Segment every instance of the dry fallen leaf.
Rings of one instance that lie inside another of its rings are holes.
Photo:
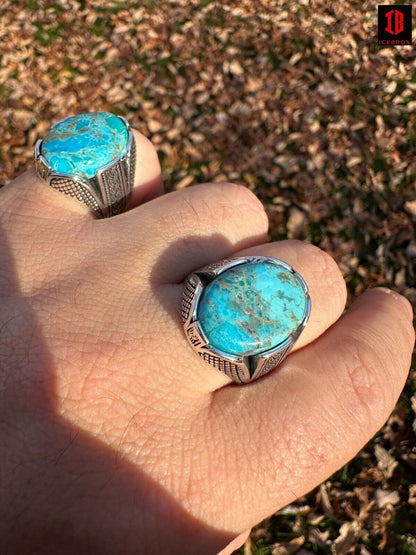
[[[299,553],[299,548],[304,544],[305,540],[304,536],[300,536],[295,538],[289,542],[281,542],[271,547],[271,555],[290,555]]]
[[[360,530],[359,524],[355,521],[351,522],[344,522],[340,528],[340,533],[337,539],[333,543],[331,549],[331,553],[334,555],[345,555],[354,544],[355,539],[357,538]]]
[[[405,201],[405,208],[408,213],[414,217],[416,217],[416,200]]]
[[[375,493],[375,499],[378,507],[381,508],[385,507],[387,505],[397,505],[400,501],[400,497],[397,491],[391,491],[387,490],[377,489]]]
[[[393,456],[389,454],[389,452],[380,445],[376,444],[374,449],[376,458],[378,462],[377,466],[383,473],[386,478],[391,478],[398,464],[397,460]]]
[[[416,50],[412,47],[380,48],[377,44],[377,11],[373,2],[326,2],[322,0],[259,0],[234,0],[224,3],[199,0],[140,2],[61,0],[57,2],[5,0],[0,7],[1,56],[0,61],[0,186],[32,165],[34,142],[46,134],[51,124],[71,113],[102,109],[122,114],[158,147],[166,190],[191,186],[202,181],[234,181],[245,184],[258,195],[268,211],[272,239],[295,237],[309,241],[332,255],[344,273],[350,300],[369,287],[384,285],[405,294],[416,308],[415,183],[416,179],[415,132]],[[325,491],[315,490],[274,517],[279,524],[262,525],[251,538],[264,542],[269,525],[282,528],[308,540],[317,552],[327,530],[336,535],[334,521],[342,523],[336,549],[345,550],[350,541],[356,553],[378,552],[380,541],[391,554],[411,549],[407,536],[416,538],[415,499],[414,485],[410,487],[408,502],[403,492],[416,473],[416,407],[415,395],[416,371],[412,370],[404,394],[404,399],[374,443],[325,484]],[[375,487],[383,492],[397,492],[402,503],[378,506]],[[309,536],[301,524],[304,520],[317,531]],[[356,531],[350,527],[353,520],[361,522]]]

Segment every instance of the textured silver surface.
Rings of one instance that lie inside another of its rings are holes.
[[[57,190],[76,199],[89,207],[97,217],[109,217],[119,214],[126,210],[134,183],[136,156],[136,145],[133,134],[127,120],[119,116],[126,125],[129,133],[129,140],[126,154],[121,158],[98,170],[95,176],[89,179],[83,180],[73,176],[54,172],[42,154],[42,140],[37,141],[35,149],[35,166],[37,173],[48,185]]]
[[[182,318],[186,337],[192,347],[198,354],[202,358],[213,367],[229,376],[235,382],[241,384],[253,381],[269,372],[281,363],[287,355],[302,332],[309,318],[311,305],[307,284],[300,275],[289,265],[279,260],[267,257],[236,257],[207,265],[197,270],[188,276],[185,282],[182,301]],[[307,310],[303,320],[299,326],[286,341],[274,348],[259,354],[246,356],[231,355],[220,351],[208,343],[197,319],[197,309],[199,300],[207,284],[223,272],[241,264],[265,261],[274,262],[284,267],[299,279],[307,299]]]

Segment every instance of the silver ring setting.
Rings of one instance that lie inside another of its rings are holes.
[[[241,385],[253,381],[266,374],[280,364],[290,351],[305,327],[311,313],[311,303],[306,281],[288,264],[272,257],[235,257],[202,267],[188,276],[185,282],[182,304],[182,317],[185,334],[190,344],[200,357]]]
[[[102,112],[93,112],[65,118],[54,125],[44,140],[38,140],[35,147],[35,168],[40,178],[53,188],[76,199],[89,207],[97,217],[110,217],[125,211],[133,188],[135,168],[136,147],[133,133],[128,122],[124,117]]]

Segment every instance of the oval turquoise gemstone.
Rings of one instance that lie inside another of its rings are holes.
[[[226,271],[207,285],[200,299],[197,311],[197,318],[210,345],[228,354],[241,355],[251,355],[258,354],[281,344],[295,331],[304,320],[307,310],[307,297],[299,279],[285,267],[268,262],[255,262],[241,265]]]
[[[55,172],[76,176],[82,179],[88,179],[95,176],[96,171],[124,156],[127,150],[129,138],[129,134],[125,123],[115,115],[104,112],[94,112],[72,116],[59,122],[52,127],[42,144],[41,153]]]

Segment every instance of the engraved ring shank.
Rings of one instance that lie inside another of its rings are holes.
[[[301,276],[289,264],[270,257],[237,257],[206,266],[190,274],[185,282],[182,305],[182,318],[186,337],[192,347],[201,358],[240,384],[252,381],[264,375],[282,362],[302,332],[310,315],[311,305],[307,285]]]
[[[110,217],[125,211],[133,188],[136,152],[135,140],[129,124],[125,118],[102,112],[94,112],[66,118],[54,125],[45,139],[37,142],[35,149],[35,168],[40,178],[53,188],[76,199],[86,205],[99,217]]]

